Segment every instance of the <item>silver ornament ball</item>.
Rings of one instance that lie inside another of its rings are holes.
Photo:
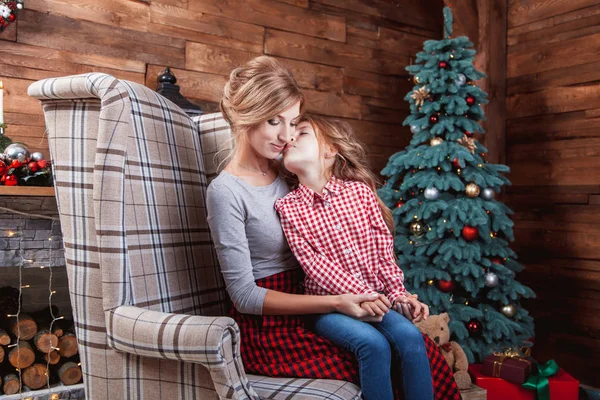
[[[493,189],[489,188],[484,188],[481,193],[481,197],[487,200],[493,200],[495,196],[495,192]]]
[[[516,312],[516,308],[514,305],[510,304],[502,307],[501,310],[502,314],[509,318],[514,316]]]
[[[458,74],[456,79],[455,82],[458,86],[464,86],[467,80],[466,76],[463,74]]]
[[[488,287],[496,287],[498,284],[498,275],[492,272],[489,272],[485,274],[485,285]]]
[[[416,134],[420,132],[421,128],[419,126],[415,125],[411,125],[410,128],[411,132],[414,134]]]
[[[439,197],[440,193],[438,189],[434,187],[429,187],[424,190],[424,197],[429,200],[435,200]]]
[[[44,158],[42,153],[40,152],[35,152],[31,154],[31,160],[34,161],[38,161],[43,159]]]
[[[14,143],[12,144],[11,144],[5,148],[4,152],[8,157],[9,159],[14,160],[19,160],[19,156],[23,154],[24,158],[28,158],[30,154],[28,149],[25,145],[18,143]]]

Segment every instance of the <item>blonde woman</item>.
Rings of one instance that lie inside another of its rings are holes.
[[[371,312],[360,306],[367,301],[377,306],[376,319],[381,319],[392,305],[385,296],[377,294],[304,295],[302,283],[305,275],[286,242],[274,205],[277,199],[285,196],[290,190],[280,171],[278,159],[286,145],[292,141],[297,124],[303,111],[304,97],[291,73],[273,58],[261,56],[232,71],[221,101],[221,111],[231,126],[235,141],[235,147],[225,168],[211,183],[207,192],[208,221],[215,244],[226,286],[233,304],[231,315],[240,326],[242,359],[247,372],[271,376],[304,377],[344,380],[359,383],[357,363],[353,355],[307,329],[303,315],[336,312],[358,319],[371,318]],[[439,399],[459,398],[451,373],[442,375],[440,383],[444,382]],[[427,349],[430,359],[440,367],[445,363],[438,349]],[[434,392],[437,387],[434,379]]]

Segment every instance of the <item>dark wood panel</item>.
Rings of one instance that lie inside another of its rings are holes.
[[[344,42],[346,38],[345,21],[340,17],[318,13],[302,8],[270,0],[229,0],[225,2],[221,0],[196,0],[189,3],[189,10],[221,16],[236,20],[272,28],[300,33],[307,35],[329,39],[336,41]]]
[[[437,19],[441,13],[441,3],[436,4],[437,8],[434,4],[417,0],[404,0],[400,2],[377,0],[314,0],[317,2],[344,9],[355,11],[360,13],[393,20],[404,24],[427,28],[433,26],[437,25]]]
[[[527,24],[576,10],[595,5],[598,0],[555,0],[551,1],[543,0],[508,0],[509,9],[508,18],[509,27],[514,27]]]
[[[564,40],[545,44],[534,49],[530,49],[526,48],[508,52],[507,67],[507,77],[513,77],[546,71],[554,69],[578,65],[593,62],[600,61],[600,52],[597,51],[597,44],[600,39],[600,33],[595,34],[568,40]]]
[[[574,111],[600,108],[600,83],[590,83],[576,86],[562,87],[541,90],[536,92],[515,94],[507,97],[507,112],[513,118],[536,115],[562,113]]]
[[[174,67],[180,67],[184,66],[185,50],[185,41],[181,39],[150,33],[141,34],[136,31],[84,21],[75,20],[65,17],[39,13],[26,10],[19,14],[19,27],[18,42],[62,50],[72,51],[85,54],[142,61],[148,63],[170,65]]]
[[[252,53],[245,51],[214,46],[198,43],[188,42],[186,48],[186,62],[185,67],[186,69],[228,76],[232,70],[244,64],[248,61],[261,54]]]
[[[510,95],[521,93],[532,92],[540,90],[563,86],[569,86],[600,81],[600,62],[588,63],[545,71],[533,74],[519,76],[508,79],[507,84],[507,94]]]
[[[409,64],[409,57],[401,55],[383,52],[379,50],[369,49],[312,37],[286,32],[267,29],[265,41],[265,50],[266,54],[301,60],[316,62],[328,65],[352,68],[389,75],[405,75],[404,67]]]

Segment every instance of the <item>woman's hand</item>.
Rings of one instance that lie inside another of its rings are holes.
[[[336,296],[336,311],[354,318],[364,320],[364,318],[378,318],[379,322],[391,306],[391,303],[382,295],[375,293],[372,294],[362,294],[358,295],[352,294],[345,294]],[[367,302],[368,306],[364,308],[360,305]]]
[[[415,323],[426,320],[429,315],[429,309],[428,305],[418,301],[418,295],[412,294],[407,297],[403,296],[397,298],[393,308],[396,311],[404,315],[408,319]]]

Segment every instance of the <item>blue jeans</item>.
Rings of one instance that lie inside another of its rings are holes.
[[[402,315],[391,309],[383,318],[382,322],[364,322],[342,314],[336,313],[325,314],[316,316],[314,329],[318,334],[328,339],[337,345],[354,353],[358,359],[360,380],[364,400],[393,400],[391,375],[392,349],[400,362],[405,400],[433,400],[433,391],[430,367],[422,335],[416,326]]]

